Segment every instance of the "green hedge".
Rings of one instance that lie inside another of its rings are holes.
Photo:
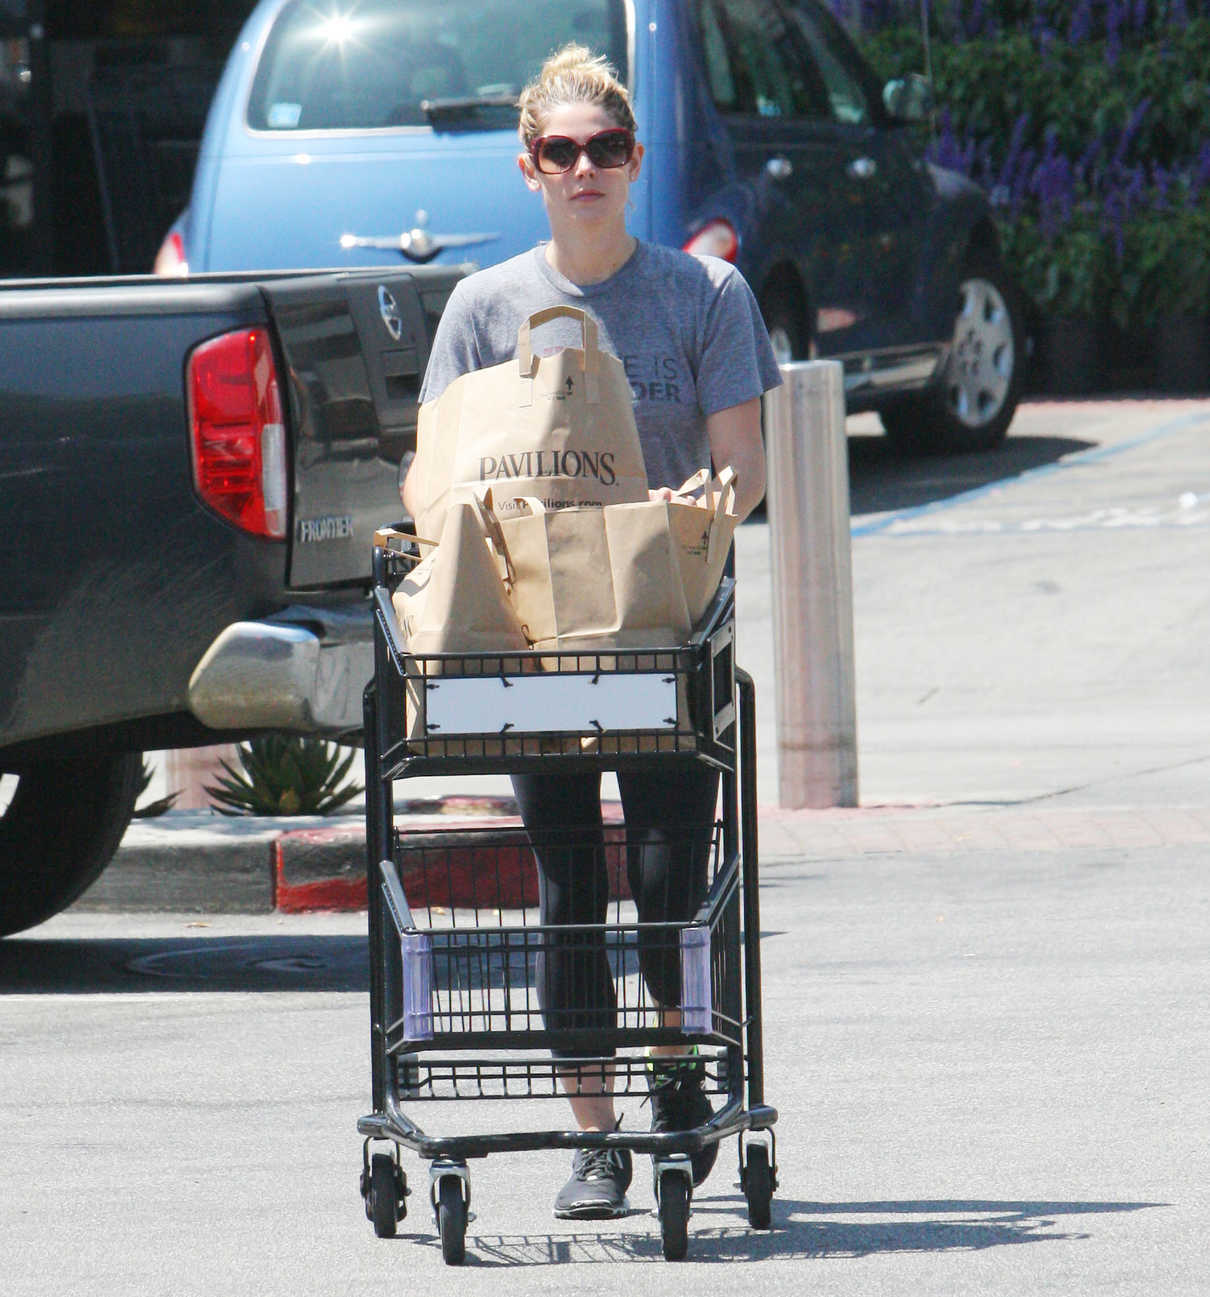
[[[923,134],[930,156],[979,180],[992,196],[1007,260],[1025,291],[1042,313],[1111,317],[1125,330],[1146,331],[1165,313],[1206,314],[1210,298],[1210,16],[1172,5],[1115,6],[1115,0],[1030,4],[1005,0],[989,6],[934,12],[930,27],[931,67],[938,109],[933,129]],[[912,15],[861,36],[858,42],[882,79],[923,70],[927,63],[917,16]]]
[[[951,43],[935,37],[930,44],[933,76],[938,106],[950,115],[956,135],[985,147],[993,162],[1003,163],[1020,118],[1028,117],[1024,146],[1041,148],[1052,131],[1060,149],[1076,160],[1095,148],[1112,149],[1135,116],[1139,118],[1124,160],[1176,168],[1194,157],[1210,137],[1210,19],[1202,17],[1162,39],[1124,46],[1113,63],[1108,58],[1104,38],[1075,46],[1053,42],[1041,44],[1028,33],[1002,33],[978,40]],[[883,79],[922,69],[924,62],[921,34],[916,26],[883,29],[860,44]]]

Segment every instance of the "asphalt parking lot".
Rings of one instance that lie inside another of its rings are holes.
[[[693,1203],[687,1283],[833,1294],[1202,1294],[1209,1171],[1205,1100],[1209,805],[1210,609],[1203,578],[1210,552],[1209,402],[1027,402],[1005,454],[907,464],[892,460],[867,421],[850,421],[860,807],[796,812],[776,807],[777,736],[767,704],[760,719],[762,886],[768,1098],[777,1106],[780,1184],[770,1233],[748,1230],[729,1151]],[[601,1225],[552,1221],[548,1202],[566,1174],[565,1154],[491,1158],[476,1167],[468,1266],[455,1276],[443,1267],[424,1200],[425,1168],[412,1161],[413,1207],[394,1244],[374,1239],[357,1197],[357,1117],[368,1108],[366,977],[361,914],[137,912],[94,894],[81,906],[0,948],[0,1245],[9,1293],[379,1292],[405,1283],[488,1292],[504,1269],[521,1291],[664,1292],[668,1282],[645,1174],[636,1175],[631,1216]],[[765,701],[773,692],[766,523],[740,530],[739,650]],[[172,868],[204,878],[205,853],[191,849]],[[551,1120],[526,1104],[491,1120]],[[136,830],[170,834],[171,820]]]

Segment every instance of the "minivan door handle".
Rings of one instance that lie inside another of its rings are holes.
[[[877,171],[877,165],[873,158],[865,156],[854,159],[846,167],[847,173],[850,177],[861,180],[871,179]]]
[[[779,155],[769,159],[765,166],[765,170],[772,178],[780,181],[788,179],[792,175],[793,167],[788,158]]]

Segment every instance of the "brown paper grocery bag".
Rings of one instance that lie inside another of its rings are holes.
[[[728,465],[713,480],[705,469],[686,481],[677,492],[678,498],[669,503],[668,520],[677,548],[682,585],[691,622],[695,625],[703,616],[721,581],[738,520],[734,510],[735,492],[735,472]],[[691,492],[703,487],[701,502],[693,502],[688,498]]]
[[[667,502],[659,501],[549,510],[534,498],[510,501],[504,513],[493,502],[511,577],[508,594],[523,632],[536,648],[581,652],[675,646],[686,642],[692,625],[684,594],[679,549],[669,525]]]
[[[448,512],[437,543],[395,589],[392,600],[409,653],[416,655],[518,651],[529,647],[505,590],[505,561],[490,536],[494,525],[480,501],[472,499],[453,505]]]
[[[427,535],[437,534],[447,505],[489,485],[500,502],[496,513],[506,517],[513,497],[536,497],[548,508],[643,501],[648,497],[645,466],[633,414],[632,392],[620,360],[599,348],[597,324],[585,310],[558,305],[530,316],[519,329],[516,357],[509,362],[460,375],[436,401],[426,403],[419,412],[416,457],[412,467],[418,500],[417,529]],[[531,330],[562,315],[579,321],[583,332],[583,348],[565,348],[545,357],[533,354]]]
[[[439,540],[395,589],[392,601],[409,654],[421,660],[408,659],[405,687],[406,728],[409,739],[430,739],[426,721],[427,679],[444,674],[498,674],[527,668],[520,659],[475,657],[459,660],[458,654],[506,653],[529,648],[505,591],[503,558],[492,538],[495,525],[479,499],[473,498],[450,507]],[[450,661],[434,660],[432,653],[453,655]]]

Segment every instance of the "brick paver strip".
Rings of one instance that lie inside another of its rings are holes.
[[[908,853],[1021,849],[1044,851],[1210,844],[1210,808],[1193,807],[1103,808],[1014,807],[983,810],[931,806],[909,807],[898,806],[792,811],[764,807],[760,819],[761,858],[858,856],[893,851]]]
[[[1210,808],[1149,808],[1146,813],[1148,822],[1156,826],[1162,837],[1163,845],[1194,844],[1206,840],[1207,828],[1210,824]]]

